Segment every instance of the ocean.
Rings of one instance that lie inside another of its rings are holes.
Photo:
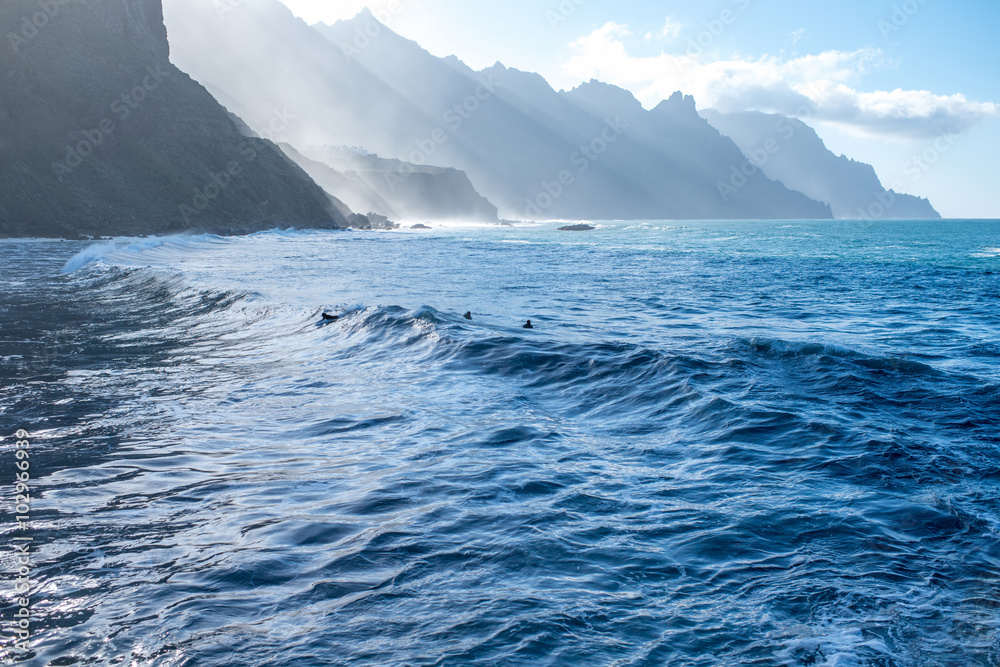
[[[1000,665],[1000,222],[651,222],[597,222],[594,232],[561,232],[555,223],[509,227],[456,225],[394,232],[273,231],[234,239],[208,235],[98,242],[0,241],[0,496],[4,579],[0,658],[32,665],[350,666],[967,666]],[[16,464],[30,462],[30,499],[16,499]],[[30,614],[28,654],[11,640]],[[17,459],[16,430],[24,429],[30,458]],[[16,545],[30,544],[29,566],[19,559]],[[15,595],[18,572],[31,593]]]

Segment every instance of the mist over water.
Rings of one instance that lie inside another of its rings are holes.
[[[1000,665],[1000,262],[995,222],[844,222],[600,223],[583,235],[556,231],[554,224],[510,228],[459,225],[418,232],[270,232],[239,238],[200,236],[94,244],[24,241],[0,243],[5,270],[0,298],[0,427],[5,437],[22,427],[33,434],[36,664],[105,664],[210,665]],[[343,316],[321,324],[323,311]]]

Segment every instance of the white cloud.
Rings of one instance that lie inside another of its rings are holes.
[[[672,40],[679,36],[683,28],[682,24],[674,20],[672,16],[667,16],[663,28],[656,32],[650,32],[645,35],[646,40],[650,41],[655,39]]]
[[[563,65],[567,74],[582,81],[595,78],[630,89],[649,108],[678,90],[694,95],[701,107],[712,107],[724,112],[756,110],[796,115],[805,115],[843,125],[845,129],[881,136],[914,137],[934,136],[943,131],[961,132],[987,117],[1000,115],[1000,105],[970,101],[960,94],[944,96],[925,91],[904,90],[863,92],[856,87],[864,74],[887,64],[881,50],[867,48],[852,52],[832,51],[789,59],[771,56],[750,60],[736,58],[711,60],[693,49],[689,55],[661,54],[656,56],[640,57],[630,55],[624,41],[630,34],[627,26],[611,22],[570,44],[575,54]]]
[[[805,33],[805,28],[794,31],[791,35],[792,45],[797,44],[801,40]]]

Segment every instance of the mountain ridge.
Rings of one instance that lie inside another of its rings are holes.
[[[299,122],[281,139],[297,147],[313,145],[359,145],[379,155],[412,163],[459,169],[467,174],[476,190],[501,209],[504,218],[832,218],[829,207],[758,174],[737,197],[724,202],[714,184],[744,159],[736,145],[686,108],[665,107],[626,127],[581,108],[549,86],[541,76],[498,65],[476,72],[456,58],[438,58],[364,14],[335,24],[310,27],[273,0],[247,0],[224,23],[212,22],[209,9],[195,0],[171,0],[173,18],[168,18],[174,60],[201,81],[221,88],[247,105],[238,113],[255,126],[275,104],[295,102]],[[644,142],[649,135],[689,131],[707,143],[707,149],[695,154],[678,152],[670,141]],[[243,70],[235,76],[226,73],[239,63]]]
[[[713,110],[705,110],[701,113],[710,123],[735,141],[751,163],[770,177],[817,200],[829,203],[836,218],[940,219],[940,215],[927,199],[899,193],[884,187],[874,168],[870,165],[830,151],[814,129],[801,120],[780,115],[757,112],[722,114]]]

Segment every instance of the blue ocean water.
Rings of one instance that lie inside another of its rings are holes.
[[[593,233],[558,232],[555,224],[509,227],[454,226],[419,232],[271,232],[236,238],[202,236],[105,242],[3,241],[0,303],[0,505],[5,542],[17,533],[13,526],[13,432],[26,428],[32,441],[33,654],[15,654],[5,639],[2,657],[40,665],[639,665],[1000,666],[1000,223],[996,222],[809,222],[601,223]],[[321,323],[323,311],[342,314],[338,322]],[[16,608],[5,593],[3,623]]]

